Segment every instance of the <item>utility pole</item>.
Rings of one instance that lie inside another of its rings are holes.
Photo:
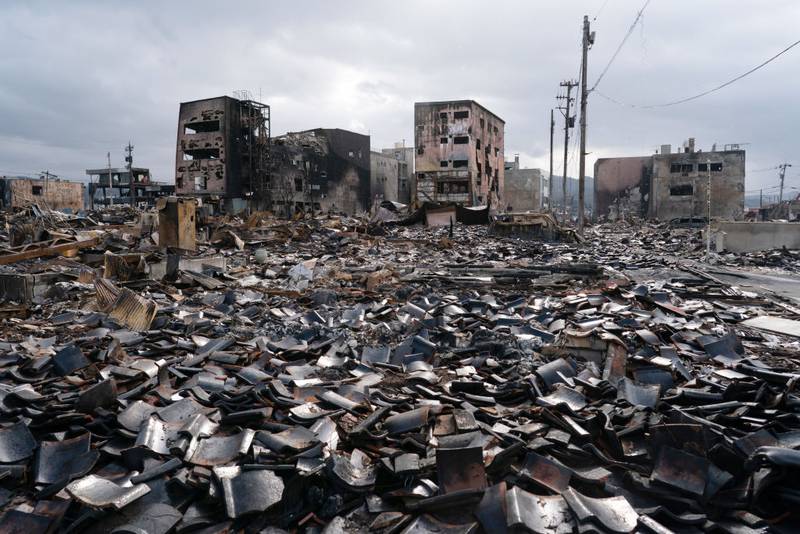
[[[583,22],[582,57],[581,70],[580,135],[579,184],[579,197],[578,208],[579,212],[578,227],[579,234],[583,236],[583,230],[585,222],[584,204],[585,202],[585,170],[587,111],[588,88],[587,87],[587,70],[588,50],[590,46],[594,44],[595,36],[594,32],[590,32],[590,25],[588,17],[585,14]]]
[[[759,202],[759,207],[762,208],[763,208],[763,189],[760,189]]]
[[[564,219],[566,222],[567,216],[567,193],[566,195],[568,171],[567,169],[568,155],[569,128],[574,127],[574,117],[570,117],[570,110],[571,102],[575,100],[571,95],[571,90],[579,84],[575,81],[568,80],[560,82],[560,86],[565,87],[567,91],[566,96],[558,96],[557,99],[566,101],[564,106],[558,106],[558,109],[561,110],[565,118],[565,123],[564,130],[565,134],[564,147],[564,160],[562,184],[562,205],[564,208]]]
[[[103,187],[103,202],[104,206],[108,206],[107,197],[107,188],[112,186],[112,178],[111,167],[110,152],[107,152],[108,177],[108,183],[106,187]]]
[[[554,111],[551,107],[550,120],[550,165],[549,170],[548,193],[548,208],[552,211],[553,201],[553,150],[554,130],[555,124],[554,115]]]
[[[125,160],[127,164],[127,168],[129,173],[129,192],[131,199],[131,205],[135,207],[137,202],[137,196],[135,184],[135,180],[132,166],[133,160],[132,154],[134,148],[129,141],[128,145],[124,148],[127,154]]]
[[[47,197],[49,181],[49,178],[54,177],[52,178],[57,178],[57,175],[50,173],[49,169],[41,172],[44,177],[44,185],[42,193],[43,197],[43,201],[45,206],[49,207],[47,204]]]
[[[788,163],[783,163],[778,166],[780,173],[780,188],[779,205],[782,205],[784,188],[784,183],[786,168],[788,167],[792,167],[792,165]]]

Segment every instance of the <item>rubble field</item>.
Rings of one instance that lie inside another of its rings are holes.
[[[7,216],[0,249],[0,532],[172,533],[283,532],[487,533],[668,532],[797,532],[800,528],[800,397],[795,389],[800,377],[800,308],[780,297],[727,284],[702,267],[703,241],[696,230],[641,223],[602,224],[560,243],[493,235],[487,225],[420,226],[329,216],[284,221],[260,212],[245,218],[199,217],[196,252],[165,251],[154,215],[123,208],[70,217],[36,208]],[[718,265],[797,274],[796,250],[714,257]]]

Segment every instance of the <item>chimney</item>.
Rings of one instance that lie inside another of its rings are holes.
[[[519,154],[515,154],[514,157],[514,162],[515,170],[519,170],[520,169],[519,158]]]
[[[695,137],[694,139],[693,137],[688,139],[688,146],[690,154],[695,152]]]
[[[667,155],[671,154],[671,145],[669,144],[662,144],[661,146],[660,153],[663,155]]]

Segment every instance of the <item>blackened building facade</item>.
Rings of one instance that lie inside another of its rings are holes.
[[[344,213],[352,215],[369,210],[371,202],[370,166],[370,136],[341,129],[328,129],[318,128],[299,132],[291,132],[273,139],[270,158],[272,165],[270,172],[269,189],[272,207],[279,214],[289,215],[298,211],[315,211]]]
[[[226,199],[265,198],[268,180],[270,127],[269,107],[264,104],[251,100],[223,96],[219,97],[180,103],[177,138],[175,184],[177,195],[214,196]]]

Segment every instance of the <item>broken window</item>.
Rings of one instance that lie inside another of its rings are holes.
[[[35,186],[35,185],[31,187],[32,193],[33,195],[37,196],[41,196],[43,191],[42,186]]]
[[[495,147],[495,155],[496,157],[499,156],[499,148]]]
[[[670,167],[670,173],[689,173],[693,171],[693,163],[682,163],[684,164],[677,163],[673,163]]]
[[[477,173],[480,178],[481,176],[482,171],[482,167],[481,163],[478,162],[477,165]]]
[[[302,178],[295,178],[294,181],[294,187],[296,192],[302,192],[303,190],[303,182]]]
[[[206,190],[207,188],[207,179],[204,175],[199,175],[194,177],[194,180],[195,190]]]
[[[440,140],[440,144],[447,144],[448,142],[448,138],[446,137],[441,137]]]
[[[421,144],[417,149],[417,154],[422,155],[424,152],[424,148]]]
[[[693,196],[693,184],[681,184],[670,187],[670,196]]]
[[[476,150],[480,150],[481,148],[481,141],[480,139],[476,139]]]
[[[441,160],[440,163],[440,167],[448,167],[449,164],[447,160]]]
[[[437,193],[442,194],[463,194],[468,193],[468,186],[466,182],[460,181],[443,181],[437,183]]]
[[[468,165],[468,160],[464,159],[465,160],[454,160],[453,163],[453,167],[456,168],[460,168],[467,167]]]
[[[467,136],[455,136],[453,140],[454,144],[468,144],[469,142],[469,137]]]
[[[455,111],[453,115],[454,119],[467,119],[469,116],[469,111]]]
[[[485,121],[482,117],[479,122],[480,124],[481,129],[483,129],[485,125]]]
[[[191,134],[207,132],[214,132],[219,131],[220,127],[220,120],[210,120],[208,121],[201,121],[189,123],[185,123],[184,134]]]
[[[447,112],[440,112],[439,114],[439,118],[443,120],[445,120],[449,117],[448,116]]]
[[[713,172],[721,172],[723,168],[723,163],[710,163],[710,170]],[[709,164],[705,163],[698,163],[698,172],[707,172],[709,169]]]
[[[184,159],[192,160],[201,159],[218,159],[220,156],[220,148],[199,148],[197,149],[188,149],[184,150]]]

